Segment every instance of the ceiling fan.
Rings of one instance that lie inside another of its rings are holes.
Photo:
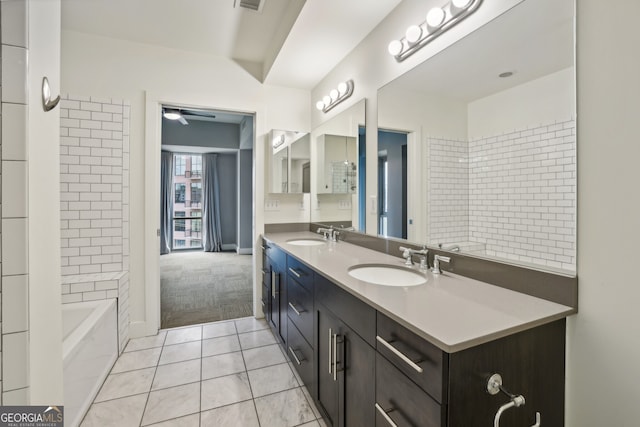
[[[181,109],[173,108],[169,108],[165,107],[163,110],[163,117],[169,120],[173,120],[178,121],[183,125],[188,125],[189,123],[185,117],[201,117],[211,119],[215,119],[216,116],[208,112],[202,112],[198,111]]]

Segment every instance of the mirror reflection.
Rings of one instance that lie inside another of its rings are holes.
[[[313,129],[310,136],[312,143],[312,157],[314,161],[314,168],[312,184],[311,222],[337,223],[342,225],[364,230],[364,220],[360,220],[360,213],[365,211],[360,207],[364,202],[364,195],[363,191],[365,172],[364,142],[365,134],[365,100],[363,99],[357,103]]]
[[[268,173],[270,181],[268,184],[269,193],[309,193],[311,184],[310,137],[308,133],[280,130],[271,130],[268,142],[270,144],[271,156],[269,156]]]
[[[379,234],[407,239],[416,243],[539,267],[575,271],[576,183],[576,137],[573,0],[525,1],[384,87],[378,90]],[[391,150],[396,152],[392,167]]]

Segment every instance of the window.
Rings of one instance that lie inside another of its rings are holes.
[[[186,168],[186,164],[187,156],[183,155],[174,155],[174,159],[175,169],[174,176],[184,176],[185,174]]]
[[[196,232],[200,232],[202,229],[202,221],[200,220],[192,220],[191,223],[192,231]]]
[[[174,247],[177,248],[184,248],[185,246],[185,240],[183,239],[175,239],[174,242]]]
[[[198,155],[192,155],[191,158],[191,176],[194,177],[200,177],[202,174],[202,156]]]
[[[202,247],[202,243],[200,239],[191,239],[190,244],[191,247]]]
[[[191,185],[191,206],[195,206],[193,205],[201,202],[202,190],[202,183],[198,182],[192,182]]]
[[[175,203],[185,203],[186,188],[186,184],[182,183],[176,183],[175,186]]]

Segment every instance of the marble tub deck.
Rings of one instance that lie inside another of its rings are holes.
[[[194,326],[162,330],[155,336],[130,340],[125,350],[118,359],[83,421],[81,427],[133,426],[180,427],[214,426],[219,427],[326,427],[307,390],[281,349],[264,319],[244,318]]]

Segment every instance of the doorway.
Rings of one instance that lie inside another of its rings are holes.
[[[253,263],[251,236],[247,239],[243,232],[252,228],[251,215],[247,221],[246,210],[252,211],[251,197],[247,200],[246,193],[253,194],[252,163],[247,167],[246,159],[252,159],[252,145],[244,147],[241,141],[253,140],[253,135],[244,134],[242,129],[253,129],[253,116],[223,112],[162,105],[161,148],[161,250],[159,256],[160,329],[252,316],[253,312]],[[168,110],[175,114],[172,120],[165,115]]]
[[[378,234],[386,237],[407,238],[407,137],[407,133],[382,130],[378,130],[378,198],[379,202],[378,215]]]

